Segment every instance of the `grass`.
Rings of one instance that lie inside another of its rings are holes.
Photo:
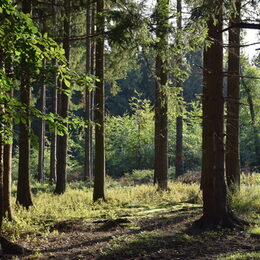
[[[170,191],[158,192],[154,186],[149,184],[133,185],[118,185],[118,183],[109,178],[106,191],[107,201],[106,203],[100,201],[95,203],[92,202],[92,195],[93,191],[91,187],[85,187],[82,183],[78,184],[73,183],[69,185],[65,194],[57,196],[51,193],[52,189],[45,185],[35,184],[33,188],[33,199],[34,205],[28,211],[14,204],[13,205],[14,222],[4,221],[3,232],[5,235],[13,240],[23,237],[30,239],[34,239],[40,232],[42,237],[50,235],[51,228],[56,222],[68,220],[81,220],[112,219],[123,216],[130,216],[146,217],[155,212],[167,210],[178,210],[183,206],[182,202],[191,202],[199,205],[202,203],[201,198],[201,193],[199,189],[199,184],[186,184],[179,182],[169,182]],[[236,212],[246,218],[257,218],[260,214],[260,192],[259,188],[260,178],[259,174],[255,174],[251,176],[242,176],[241,192],[236,194],[232,199],[232,205]]]

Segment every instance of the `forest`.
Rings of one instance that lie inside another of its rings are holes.
[[[260,22],[260,4],[258,0],[51,0],[0,0],[0,259],[247,259],[260,259]]]

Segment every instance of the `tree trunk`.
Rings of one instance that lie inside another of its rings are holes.
[[[10,221],[12,220],[11,199],[11,191],[12,171],[12,144],[4,144],[4,150],[3,159],[4,161],[3,184],[4,210],[4,216]],[[11,61],[6,61],[5,68],[6,73],[9,78],[13,77],[12,73],[12,68]],[[10,97],[13,97],[13,90],[12,88],[9,92]],[[10,130],[11,132],[12,130],[12,117],[11,119]]]
[[[203,217],[195,223],[201,228],[232,227],[236,224],[235,220],[229,210],[227,198],[227,188],[225,180],[224,161],[224,108],[223,85],[223,60],[222,37],[222,6],[221,2],[211,0],[209,7],[216,11],[217,24],[215,24],[214,19],[210,18],[208,22],[208,34],[207,39],[213,41],[210,47],[204,49],[203,91],[203,137],[202,146],[203,150],[202,165],[202,176],[201,183],[203,198]]]
[[[4,166],[3,150],[4,148],[2,135],[0,135],[0,228],[2,227],[2,223],[4,216],[4,189],[3,182]],[[2,111],[2,108],[1,109]]]
[[[54,130],[51,134],[51,142],[50,161],[50,177],[49,181],[51,185],[52,184],[56,183],[57,175],[57,136],[56,129],[54,129]],[[57,75],[55,71],[53,74],[54,87],[53,85],[52,92],[52,112],[55,114],[57,114],[57,95],[58,97],[57,90],[57,83],[58,85],[57,79]]]
[[[29,106],[30,106],[31,97],[30,76],[27,69],[28,65],[25,60],[23,63],[23,76],[21,80],[20,89],[20,96],[21,102],[26,108],[26,112],[24,116],[24,122],[20,123],[19,148],[19,155],[18,172],[17,195],[17,203],[24,207],[28,209],[29,207],[33,205],[31,196],[30,187],[30,180],[29,182],[30,174],[30,133],[31,127]],[[31,13],[31,0],[23,0],[22,5],[22,11],[25,13]]]
[[[181,115],[178,115],[176,119],[176,153],[175,172],[175,178],[176,178],[183,175],[184,171],[183,160],[183,119]],[[182,0],[177,0],[177,11],[178,15],[177,22],[177,29],[180,30],[182,29]],[[181,61],[182,57],[176,57],[179,67],[183,66]],[[181,82],[177,78],[178,85],[181,86]],[[181,91],[180,95],[182,98],[183,94],[183,91]],[[178,41],[177,44],[178,46]]]
[[[240,72],[240,28],[231,28],[229,31],[228,65],[227,92],[227,110],[226,133],[226,156],[225,160],[226,164],[226,177],[228,186],[231,191],[233,191],[240,187],[240,137],[239,118],[240,80],[239,76]],[[229,24],[240,21],[240,9],[241,5],[240,0],[236,0],[236,5],[237,13],[233,14]]]
[[[40,119],[39,141],[39,147],[38,166],[38,178],[37,178],[39,182],[43,183],[45,179],[44,167],[45,163],[44,164],[45,150],[45,121],[42,119]],[[45,114],[46,110],[46,87],[44,83],[43,83],[41,87],[40,104],[40,111],[43,113],[41,114]]]
[[[57,136],[56,129],[54,129],[54,130],[51,134],[51,142],[50,161],[50,174],[49,183],[51,184],[56,183],[57,175]],[[57,73],[55,70],[53,73],[53,82],[54,84],[52,90],[52,112],[55,114],[57,114],[57,95],[58,97],[57,90],[57,84],[58,86],[57,77]],[[56,24],[57,20],[56,15],[56,11],[57,11],[55,6],[56,2],[56,0],[52,0],[53,4],[52,10],[54,14],[53,17],[53,24]],[[56,61],[53,61],[53,66],[57,65],[56,64]],[[55,32],[57,31],[55,30],[54,30]]]
[[[93,178],[93,174],[92,151],[92,126],[89,124],[87,129],[85,129],[85,168],[84,179],[87,180],[87,179],[92,180]],[[91,6],[90,1],[88,1],[86,11],[86,33],[87,37],[86,42],[86,74],[91,75],[91,42],[90,38],[92,25],[91,27]],[[92,91],[89,90],[89,86],[86,86],[85,95],[85,120],[89,123],[92,119]]]
[[[63,194],[66,190],[66,185],[67,179],[66,172],[67,146],[68,138],[67,134],[62,135],[64,136],[58,136],[57,141],[57,178],[56,187],[54,193],[59,194]],[[63,47],[65,51],[65,55],[68,65],[70,61],[70,44],[69,40],[70,34],[70,0],[65,0],[64,6],[65,6],[64,29],[64,34]],[[62,90],[60,102],[60,109],[59,113],[62,118],[66,118],[68,115],[68,107],[69,109],[68,100],[68,96],[64,91],[68,88],[63,80],[62,85]]]
[[[168,34],[167,30],[168,24],[168,4],[169,6],[168,0],[157,0],[157,8],[156,12],[157,16],[157,26],[156,31],[157,37],[159,41],[156,47],[157,51],[155,70],[156,76],[155,103],[155,147],[154,182],[158,184],[158,190],[166,190],[168,187],[168,129],[167,106],[167,96],[165,87],[167,83],[167,74],[166,69],[167,61],[162,58],[164,52],[167,47],[167,42]]]
[[[104,30],[104,24],[105,22],[103,14],[104,8],[104,0],[97,0],[96,13],[97,13],[96,26],[97,33],[102,36],[97,38],[96,47],[96,77],[100,80],[96,82],[95,102],[96,100],[95,113],[95,124],[96,122],[95,131],[95,170],[94,187],[93,200],[95,201],[99,199],[105,200],[104,184],[105,180],[105,150],[104,113],[104,40],[103,36]]]

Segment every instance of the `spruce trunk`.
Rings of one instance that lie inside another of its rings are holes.
[[[66,190],[67,175],[66,173],[67,153],[67,149],[68,137],[66,133],[62,136],[58,136],[57,141],[57,178],[56,187],[54,193],[59,194],[63,194]],[[64,27],[64,34],[63,47],[65,51],[65,55],[68,65],[70,61],[70,43],[69,39],[70,35],[70,0],[65,0],[65,5],[64,3],[65,8]],[[62,92],[60,95],[60,107],[59,112],[60,116],[64,119],[68,116],[68,111],[69,105],[68,101],[68,96],[65,92],[68,88],[63,80],[62,85]]]
[[[227,110],[226,133],[226,156],[225,160],[226,164],[226,177],[228,186],[231,191],[239,188],[240,182],[240,139],[239,116],[239,112],[240,86],[240,76],[239,78],[240,70],[240,28],[231,28],[229,31],[228,63],[227,91]],[[236,5],[237,13],[233,14],[230,23],[239,22],[240,20],[240,0],[237,0]]]
[[[100,80],[96,82],[95,103],[96,101],[95,110],[95,124],[96,122],[95,131],[95,168],[94,187],[93,200],[95,201],[99,199],[105,200],[104,184],[105,180],[105,150],[104,113],[104,40],[103,36],[104,30],[104,13],[103,15],[104,7],[104,0],[98,0],[96,8],[97,18],[96,16],[97,24],[97,32],[100,36],[97,38],[96,47],[96,77]]]
[[[23,69],[23,74],[20,85],[20,98],[21,102],[25,108],[25,114],[22,116],[24,117],[20,124],[19,147],[19,155],[18,172],[17,195],[17,203],[24,207],[28,209],[29,207],[33,205],[31,196],[30,187],[30,136],[31,127],[30,114],[29,108],[31,100],[31,91],[29,70],[28,65],[24,57],[23,59],[22,65]],[[23,0],[22,3],[22,11],[25,13],[31,13],[31,0]]]

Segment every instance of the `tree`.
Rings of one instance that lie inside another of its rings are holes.
[[[3,210],[4,216],[6,216],[8,220],[12,220],[11,199],[11,190],[12,170],[12,143],[10,142],[4,144],[3,159],[3,200],[4,198],[3,205]],[[7,59],[5,63],[5,71],[7,75],[9,78],[13,78],[12,72],[13,74],[11,60]],[[13,96],[13,90],[11,87],[8,94],[9,94],[12,99]],[[11,123],[10,124],[10,132],[12,132],[12,119],[10,119]],[[10,139],[12,139],[12,134],[10,134]]]
[[[39,139],[39,147],[38,166],[38,174],[37,178],[39,182],[44,182],[45,178],[44,166],[45,162],[45,123],[44,119],[41,118],[40,120]],[[41,84],[40,95],[40,110],[44,115],[46,112],[46,86],[44,82]],[[46,64],[46,62],[43,63]]]
[[[176,178],[179,176],[183,175],[184,171],[183,160],[183,119],[181,115],[178,115],[176,119],[176,152],[175,171],[175,176]],[[178,30],[181,30],[182,26],[182,0],[177,0],[177,14],[178,12],[177,24]],[[178,62],[180,67],[182,66],[181,61],[182,58],[180,57],[176,57],[177,61]],[[181,97],[183,95],[182,91],[181,93]]]
[[[58,136],[57,141],[57,178],[56,187],[54,193],[59,194],[63,194],[66,190],[66,181],[67,176],[66,172],[67,156],[67,150],[68,136],[66,132],[63,136]],[[67,63],[69,66],[70,58],[70,10],[71,0],[65,0],[64,5],[65,10],[64,25],[64,30],[63,47],[65,51],[65,55]],[[65,79],[62,83],[62,90],[60,96],[60,107],[59,114],[64,120],[68,115],[69,104],[68,101],[68,94],[65,92],[68,88],[68,83]],[[67,125],[65,122],[65,128]]]
[[[23,70],[20,86],[20,96],[21,102],[26,109],[25,110],[24,118],[20,124],[19,147],[19,159],[18,172],[17,195],[17,203],[28,209],[29,207],[33,205],[31,197],[29,175],[30,177],[30,133],[31,129],[30,114],[29,108],[31,100],[31,89],[30,76],[29,72],[30,70],[28,62],[27,63],[24,53],[23,60],[22,64]],[[22,0],[22,11],[27,14],[31,14],[31,0]]]
[[[95,74],[98,80],[96,83],[95,100],[96,103],[95,108],[95,163],[94,188],[93,199],[95,201],[99,199],[105,200],[104,181],[105,183],[105,151],[104,112],[104,39],[103,37],[105,25],[104,13],[104,0],[97,0],[96,11],[96,30],[98,37],[96,43],[96,64],[95,68],[96,68]]]
[[[225,159],[226,167],[226,176],[228,187],[232,190],[239,187],[240,183],[240,135],[239,124],[240,88],[240,47],[240,27],[234,27],[229,30],[228,62],[227,90],[227,109],[226,132],[226,155]],[[230,24],[237,23],[240,21],[240,14],[241,2],[240,0],[236,0],[236,10],[231,15]]]
[[[203,61],[204,65],[203,70],[203,122],[202,147],[203,151],[201,184],[203,199],[203,216],[195,223],[202,228],[214,228],[218,226],[227,227],[232,227],[239,223],[231,213],[227,198],[227,188],[225,180],[224,159],[224,109],[223,86],[223,68],[222,31],[222,1],[210,0],[208,8],[214,13],[214,17],[210,16],[207,20],[208,31],[207,40],[211,42],[210,46],[205,48]]]
[[[52,184],[56,182],[57,176],[57,135],[56,128],[54,128],[52,133],[51,134],[51,142],[50,161],[50,175],[49,182]],[[52,112],[57,115],[57,94],[58,84],[57,73],[55,70],[53,73],[53,79],[52,98]],[[56,25],[57,19],[57,13],[56,15],[57,8],[55,7],[56,3],[56,0],[53,0],[52,3],[53,3],[52,8],[53,15],[52,20],[53,24]],[[54,67],[57,65],[55,60],[52,63]],[[57,29],[54,29],[54,32],[57,32]]]
[[[158,40],[156,47],[157,54],[156,58],[155,73],[156,78],[155,99],[155,154],[154,177],[154,182],[158,184],[158,188],[161,190],[166,190],[168,187],[168,130],[167,105],[167,100],[166,87],[168,78],[167,71],[167,61],[165,53],[168,43],[168,34],[169,4],[168,0],[158,0],[156,9],[155,13],[156,25],[156,36]]]
[[[85,131],[85,167],[84,178],[92,180],[93,178],[93,173],[92,140],[92,126],[90,123]],[[91,5],[90,1],[87,2],[86,13],[86,66],[86,72],[89,76],[91,73],[92,62],[91,55],[92,57],[91,46],[91,38],[90,40],[91,33],[93,33],[91,29],[93,28],[91,23],[92,19],[91,14]],[[92,90],[90,90],[89,86],[87,86],[85,92],[85,119],[88,123],[92,120],[93,100],[92,98],[93,94]]]

